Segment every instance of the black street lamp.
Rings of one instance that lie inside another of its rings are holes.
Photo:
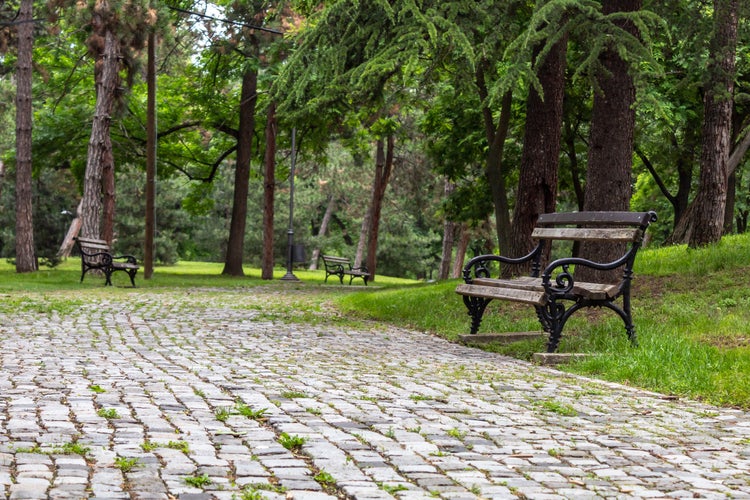
[[[290,179],[289,215],[289,225],[287,233],[288,237],[287,260],[287,273],[280,279],[286,281],[301,281],[293,273],[293,257],[294,239],[293,220],[294,198],[294,179],[296,155],[296,128],[292,128],[291,145],[291,156]]]

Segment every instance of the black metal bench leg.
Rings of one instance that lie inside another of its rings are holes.
[[[620,316],[623,321],[628,339],[634,347],[638,345],[637,337],[635,331],[635,327],[632,320],[632,315],[630,311],[630,305],[629,300],[625,300],[623,310],[613,303],[610,302],[603,304],[608,308],[616,312]]]
[[[547,352],[554,353],[559,345],[561,338],[563,328],[569,314],[574,310],[568,310],[568,316],[566,315],[565,307],[561,304],[552,301],[544,306],[537,308],[537,312],[544,331],[548,333]]]
[[[136,287],[134,279],[137,272],[136,270],[131,270],[133,271],[128,271],[128,275],[129,275],[132,286],[134,288]]]
[[[468,314],[471,318],[470,334],[476,334],[480,326],[483,314],[487,306],[492,299],[468,296],[463,296],[463,300],[468,310]]]

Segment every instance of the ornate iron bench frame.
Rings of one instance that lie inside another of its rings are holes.
[[[105,276],[105,286],[112,286],[111,275],[117,271],[123,271],[129,276],[132,286],[136,287],[134,279],[139,268],[135,257],[131,255],[123,255],[115,256],[111,254],[110,248],[106,241],[97,239],[90,238],[76,237],[75,241],[81,256],[81,284],[83,281],[86,273],[93,270],[101,270]]]
[[[526,303],[534,306],[543,330],[548,334],[547,352],[555,352],[559,344],[564,326],[573,313],[584,307],[606,307],[618,314],[623,320],[630,342],[637,343],[632,319],[630,291],[635,258],[648,225],[657,220],[656,212],[578,212],[541,214],[531,237],[538,241],[537,246],[524,257],[514,258],[498,255],[481,255],[473,258],[464,266],[463,277],[465,283],[458,286],[456,292],[462,296],[471,318],[470,334],[477,334],[486,306],[494,299]],[[626,250],[622,256],[612,262],[597,262],[579,257],[560,258],[550,263],[542,270],[541,258],[553,240],[590,241],[618,244],[626,243]],[[622,267],[622,276],[618,283],[591,283],[576,281],[571,267],[588,267],[599,270],[614,270]],[[494,262],[502,264],[531,264],[530,276],[510,279],[492,278],[490,268]],[[622,307],[614,302],[622,296]]]
[[[363,278],[365,285],[367,285],[370,275],[365,265],[357,267],[353,267],[349,259],[341,257],[326,255],[321,255],[324,263],[326,275],[324,282],[327,282],[328,277],[332,275],[338,276],[341,284],[343,284],[344,277],[345,275],[349,276],[349,285],[351,285],[354,278]]]

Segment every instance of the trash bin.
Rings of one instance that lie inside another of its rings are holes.
[[[292,247],[292,263],[306,263],[307,261],[306,257],[305,248],[303,244],[293,244]]]

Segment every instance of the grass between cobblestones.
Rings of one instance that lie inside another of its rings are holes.
[[[627,341],[620,318],[606,310],[578,311],[566,326],[559,351],[593,353],[590,358],[561,368],[569,371],[683,397],[698,399],[715,404],[750,409],[750,283],[747,278],[750,265],[750,235],[726,237],[720,244],[694,251],[681,246],[642,250],[639,255],[633,293],[633,309],[639,343],[635,348]],[[115,273],[113,287],[103,287],[103,278],[88,275],[81,285],[79,260],[72,257],[58,267],[28,274],[17,274],[9,263],[0,263],[0,313],[23,312],[64,315],[92,301],[119,298],[137,299],[141,295],[182,291],[179,307],[203,308],[207,302],[220,301],[226,290],[247,291],[249,297],[261,292],[272,299],[233,303],[232,307],[256,310],[269,319],[309,323],[333,322],[359,328],[376,328],[385,324],[419,330],[454,340],[468,331],[469,320],[461,299],[454,292],[458,279],[431,283],[380,276],[369,287],[341,285],[334,279],[324,284],[324,271],[294,270],[299,282],[278,281],[287,271],[278,268],[273,280],[260,280],[260,270],[247,268],[243,278],[220,276],[222,264],[188,262],[169,267],[157,267],[151,280],[137,276],[138,289],[127,288],[127,275]],[[539,325],[532,307],[492,302],[483,321],[481,332],[539,331]],[[544,340],[519,342],[507,346],[489,345],[487,349],[525,360],[544,349]]]

